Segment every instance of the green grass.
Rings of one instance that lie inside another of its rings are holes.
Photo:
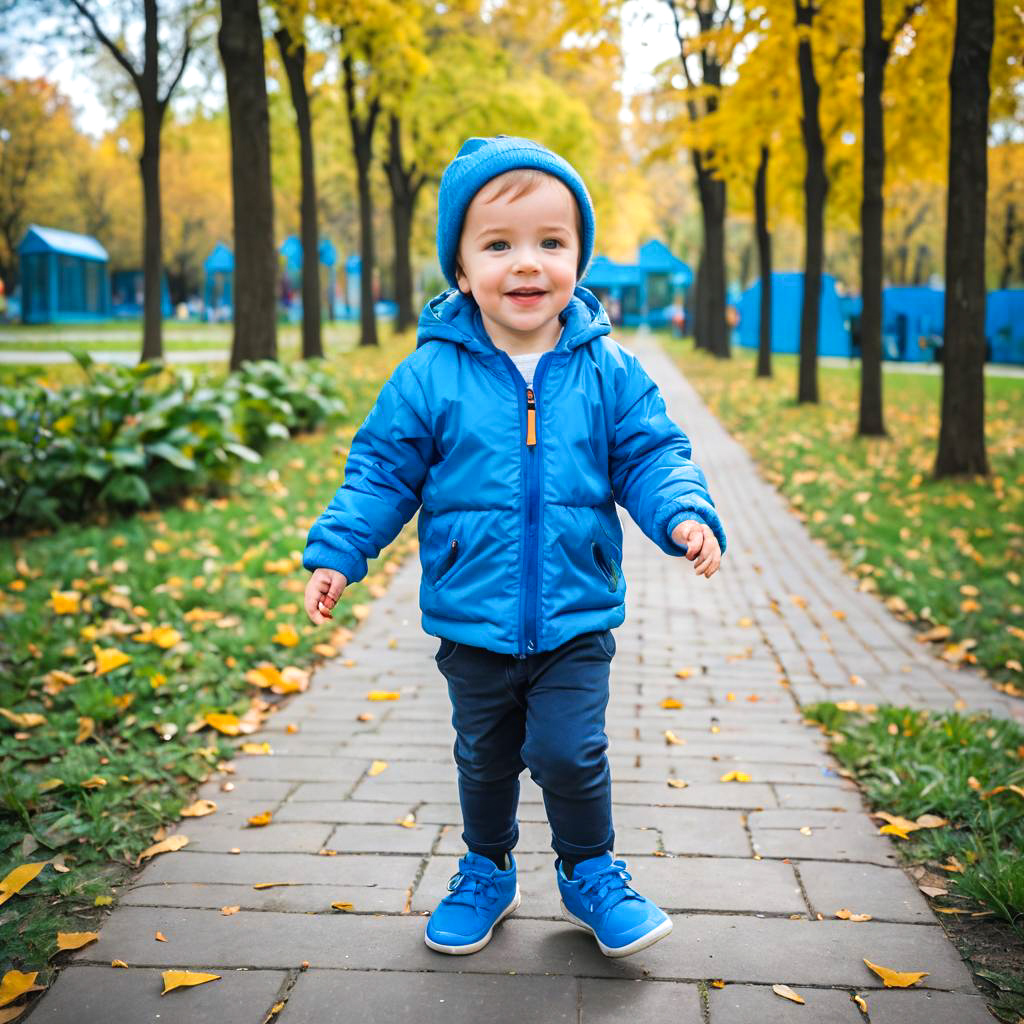
[[[348,412],[343,424],[271,447],[260,465],[242,464],[226,499],[194,494],[177,505],[124,519],[70,524],[57,532],[0,541],[0,709],[43,716],[43,724],[25,727],[0,716],[0,880],[18,865],[54,859],[72,870],[62,874],[49,865],[23,891],[0,906],[0,974],[9,969],[40,971],[39,984],[51,981],[57,931],[97,931],[105,910],[157,828],[175,822],[199,782],[233,754],[235,742],[208,727],[188,732],[209,711],[245,714],[256,700],[277,698],[246,681],[247,672],[262,663],[307,670],[325,653],[313,649],[356,623],[352,608],[368,600],[388,577],[384,556],[372,563],[367,578],[346,590],[332,624],[314,628],[301,608],[307,574],[300,566],[307,530],[341,483],[348,444],[394,365],[412,349],[414,339],[385,336],[380,350],[353,349],[350,355],[326,362],[337,378]],[[131,655],[130,663],[98,676],[94,646]],[[147,625],[178,631],[166,649],[138,636]],[[77,592],[78,611],[59,614],[51,592]],[[411,525],[386,555],[401,560],[415,539]],[[79,743],[75,741],[84,719],[92,719],[93,733]],[[294,642],[274,638],[283,627],[294,627]],[[106,783],[96,789],[86,784],[97,775]]]
[[[937,653],[953,664],[976,664],[987,672],[998,690],[1024,698],[1024,416],[1024,379],[986,377],[986,436],[991,476],[935,481],[932,476],[938,437],[941,377],[887,373],[883,383],[888,440],[856,438],[859,368],[819,368],[820,404],[795,404],[797,356],[773,355],[773,379],[754,380],[754,351],[736,347],[730,360],[717,360],[684,341],[661,334],[660,341],[715,414],[752,455],[765,478],[782,493],[813,535],[820,537],[860,579],[860,588],[878,593],[896,615],[933,632]]]
[[[1015,955],[1017,970],[1008,975],[982,967],[981,976],[1000,990],[993,1009],[1007,1012],[1000,1019],[1016,1021],[1024,1009],[1024,978],[1019,957],[1024,948],[1024,730],[1011,721],[980,714],[965,716],[955,712],[938,713],[885,705],[870,713],[843,710],[834,703],[825,702],[804,707],[804,715],[832,737],[831,751],[858,782],[872,808],[916,823],[926,814],[945,824],[908,830],[906,838],[893,840],[905,865],[923,865],[939,876],[948,894],[933,898],[937,912],[988,913],[1008,925],[1018,952],[1006,948],[1006,938],[998,939],[1012,968]],[[976,941],[964,951],[968,960],[984,960],[983,947]]]

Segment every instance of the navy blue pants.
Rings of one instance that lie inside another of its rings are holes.
[[[616,646],[610,629],[579,634],[554,650],[537,653],[522,659],[442,638],[435,660],[448,685],[453,711],[452,720],[457,736],[454,748],[464,829],[462,837],[468,848],[482,856],[514,849],[518,841],[519,776],[526,767],[542,789],[555,853],[579,862],[614,848],[610,771],[606,753],[605,713],[608,701],[610,665]]]

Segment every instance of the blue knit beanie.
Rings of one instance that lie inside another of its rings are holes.
[[[509,170],[520,168],[533,168],[550,174],[562,181],[571,191],[580,209],[582,226],[577,282],[584,277],[592,255],[596,230],[593,206],[587,189],[581,177],[567,161],[550,150],[529,139],[499,134],[492,138],[474,137],[465,141],[441,177],[438,201],[437,247],[440,265],[447,280],[453,287],[457,287],[455,265],[465,214],[475,194],[491,179]]]

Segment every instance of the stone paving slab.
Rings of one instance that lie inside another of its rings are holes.
[[[339,971],[307,971],[300,976],[278,1020],[283,1024],[311,1024],[315,1022],[357,1020],[362,1024],[399,1024],[404,1021],[419,1024],[480,1024],[486,1020],[501,1024],[514,1021],[550,1024],[577,1024],[578,985],[575,979],[531,976],[416,974],[407,972]]]
[[[875,920],[910,923],[934,924],[935,917],[924,896],[902,869],[876,866],[872,864],[819,861],[800,858],[795,864],[812,909],[831,918],[837,909],[846,908],[857,914],[870,913]]]
[[[108,963],[115,957],[140,966],[188,966],[192,969],[233,968],[293,968],[306,959],[315,967],[379,970],[506,972],[679,980],[720,977],[728,981],[853,986],[866,990],[883,984],[863,963],[863,957],[901,969],[930,971],[921,987],[974,992],[970,974],[938,926],[874,924],[870,932],[852,922],[817,922],[735,915],[673,915],[674,933],[655,945],[632,956],[615,960],[603,956],[589,934],[565,922],[508,918],[497,927],[491,942],[466,965],[462,959],[430,951],[422,941],[425,917],[408,915],[251,913],[226,916],[211,911],[124,906],[105,926],[98,941],[79,953],[74,962]],[[169,938],[167,942],[151,941],[157,929]]]
[[[952,1024],[992,1024],[995,1019],[989,1012],[982,998],[964,994],[908,990],[900,991],[879,992],[870,996],[868,1001],[871,1024],[935,1024],[940,1021]]]
[[[823,988],[799,987],[798,994],[806,1001],[802,1006],[774,993],[769,985],[727,984],[723,989],[709,988],[710,1024],[816,1024],[864,1024],[865,1019],[847,991]]]
[[[580,1024],[618,1024],[631,1020],[641,1024],[698,1024],[702,1021],[700,997],[697,986],[642,980],[631,981],[585,978],[580,981]]]
[[[359,886],[347,884],[344,880],[328,885],[306,883],[259,890],[244,884],[168,883],[139,885],[123,893],[120,901],[123,905],[219,909],[226,906],[238,906],[243,910],[307,913],[325,913],[333,902],[350,902],[358,912],[401,913],[405,910],[412,878],[411,873],[399,887],[389,887],[377,882]]]
[[[30,1014],[34,1024],[149,1024],[258,1024],[270,1010],[286,977],[282,971],[223,971],[220,979],[197,986],[173,990],[162,997],[163,983],[160,969],[112,969],[109,965],[93,966],[74,964],[62,970],[58,981]]]

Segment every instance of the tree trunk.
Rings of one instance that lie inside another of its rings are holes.
[[[143,345],[140,362],[156,361],[163,359],[162,342],[162,221],[160,179],[160,153],[162,110],[143,108],[143,147],[139,162],[143,189],[144,208],[143,227],[143,274],[144,278]]]
[[[760,275],[760,290],[759,339],[756,378],[770,378],[772,374],[772,265],[771,239],[767,221],[767,172],[770,152],[768,146],[762,145],[755,186],[756,236]]]
[[[1007,204],[1004,228],[1003,249],[1004,254],[1003,265],[1000,277],[1000,289],[1009,289],[1012,282],[1013,264],[1013,246],[1017,228],[1015,203],[1011,200]]]
[[[861,373],[858,436],[888,436],[884,425],[881,334],[882,309],[883,193],[885,152],[882,97],[888,48],[882,32],[882,0],[864,0],[863,92],[862,109],[863,124],[861,230],[861,280],[862,302],[861,329]]]
[[[357,173],[357,187],[359,207],[361,272],[360,277],[360,345],[379,345],[374,305],[373,282],[375,267],[375,250],[373,232],[373,212],[370,176],[374,127],[380,108],[380,99],[376,97],[369,101],[366,116],[361,119],[358,114],[355,95],[355,73],[351,56],[345,55],[342,60],[346,106]]]
[[[697,273],[695,278],[693,307],[694,313],[693,333],[696,349],[707,349],[707,299],[706,272],[707,260],[706,255],[707,247],[705,239],[702,244],[698,262]]]
[[[305,45],[295,45],[288,30],[282,27],[275,34],[289,83],[292,102],[295,113],[300,146],[301,188],[300,216],[301,220],[303,328],[302,335],[302,359],[323,358],[321,330],[321,311],[316,187],[309,98],[304,75],[306,58]]]
[[[263,38],[257,0],[221,0],[222,21],[217,40],[225,72],[231,134],[235,272],[234,279],[234,335],[230,365],[234,371],[246,360],[277,359],[276,316],[278,261],[274,237],[268,113]]]
[[[406,170],[403,162],[400,120],[392,113],[389,120],[389,151],[385,169],[391,193],[392,222],[394,245],[394,271],[397,309],[396,330],[399,334],[415,326],[416,320],[413,305],[413,290],[411,260],[411,233],[417,197],[424,178],[417,175],[415,164]]]
[[[805,195],[805,263],[801,314],[798,403],[819,402],[817,360],[821,290],[824,254],[824,210],[827,188],[824,166],[824,148],[819,119],[820,89],[814,73],[810,35],[815,9],[809,2],[805,7],[800,0],[796,0],[796,26],[806,26],[806,32],[799,38],[798,53],[802,103],[802,131],[806,154]]]
[[[725,315],[726,296],[725,287],[725,233],[726,187],[724,180],[716,179],[705,169],[698,153],[693,156],[697,168],[704,232],[703,275],[698,288],[698,303],[703,315],[701,346],[719,358],[729,358],[731,354]]]
[[[949,81],[951,94],[945,271],[945,316],[941,418],[938,450],[934,471],[936,478],[954,475],[989,474],[984,435],[985,286],[985,253],[989,76],[993,38],[993,0],[958,0],[956,33]]]

